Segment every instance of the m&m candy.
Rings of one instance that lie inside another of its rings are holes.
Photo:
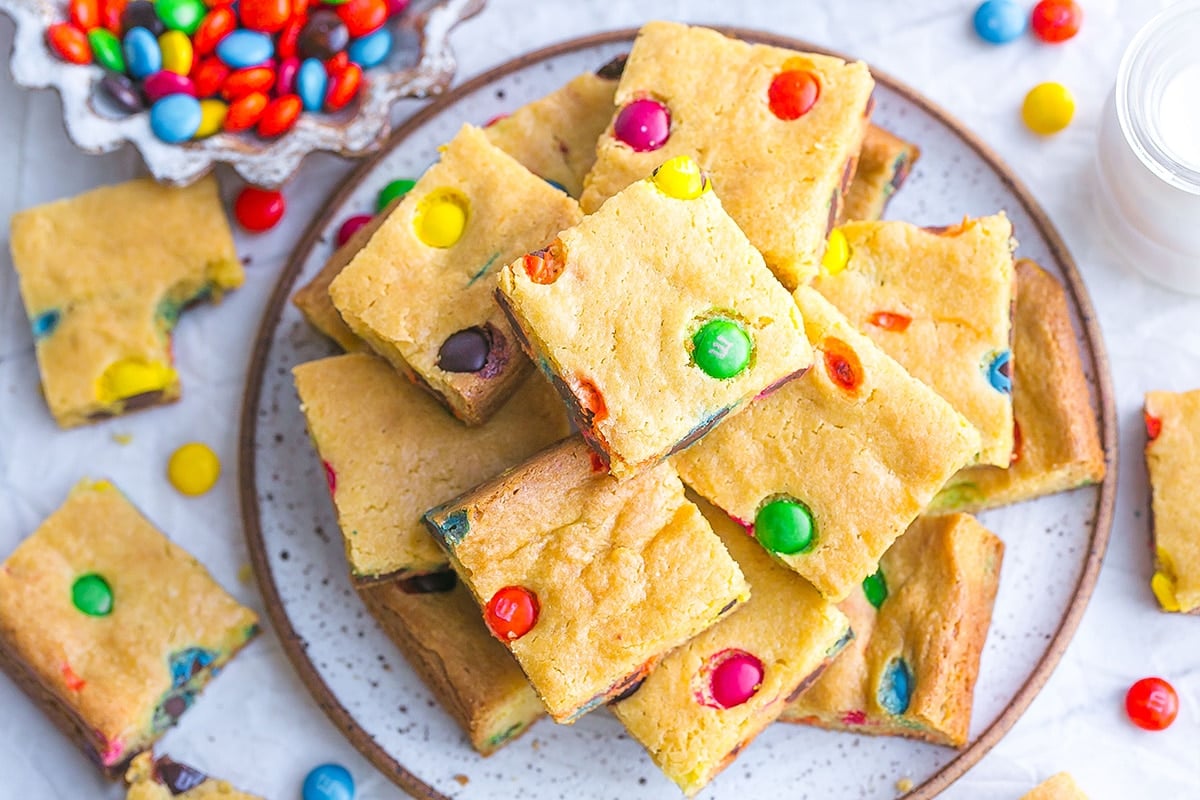
[[[981,38],[990,43],[1003,44],[1015,40],[1024,32],[1026,23],[1024,8],[1013,0],[987,0],[978,6],[973,18],[974,29]]]
[[[397,198],[406,195],[415,185],[415,181],[410,179],[397,179],[388,183],[380,192],[377,198],[376,205],[377,212],[381,212]]]
[[[768,89],[768,104],[771,111],[780,120],[789,121],[796,120],[808,113],[816,103],[820,94],[820,84],[816,75],[807,70],[785,70],[774,77]]]
[[[293,127],[303,108],[300,98],[293,94],[278,97],[268,103],[264,109],[256,127],[258,134],[264,138],[271,138],[282,135]]]
[[[114,606],[114,595],[110,585],[101,575],[90,573],[77,578],[74,582],[71,591],[72,602],[76,609],[89,616],[98,617],[108,616],[112,611]]]
[[[766,503],[756,513],[754,525],[754,535],[763,547],[771,552],[787,555],[792,555],[803,552],[811,548],[815,542],[816,526],[811,512],[806,505],[794,499],[780,498]]]
[[[205,444],[198,442],[190,442],[178,448],[171,456],[168,462],[167,473],[170,483],[182,494],[189,496],[199,496],[209,491],[216,483],[220,474],[220,462],[215,453]]]
[[[504,642],[515,640],[527,634],[536,624],[539,613],[539,606],[536,595],[530,590],[520,586],[507,586],[497,591],[487,603],[485,609],[485,620],[494,636]]]
[[[355,793],[355,785],[351,773],[344,767],[337,764],[329,763],[318,766],[309,772],[302,785],[302,800],[353,800]]]
[[[161,70],[162,66],[162,54],[157,38],[151,30],[143,27],[135,27],[126,33],[123,40],[123,46],[125,59],[130,75],[136,79],[143,79]]]
[[[729,709],[743,704],[752,698],[761,688],[765,672],[761,659],[741,649],[730,649],[713,655],[704,666],[702,672],[707,674],[708,684],[698,698],[703,704],[720,709]]]
[[[318,58],[307,58],[302,61],[296,74],[295,83],[295,92],[301,99],[304,109],[310,111],[318,111],[323,107],[329,83],[329,78],[324,65]]]
[[[421,199],[413,216],[414,232],[418,239],[427,246],[445,249],[456,243],[464,233],[468,217],[468,200],[454,189],[444,189],[432,192]]]
[[[199,129],[202,119],[202,115],[199,102],[195,97],[185,94],[172,94],[157,101],[150,108],[150,125],[157,138],[169,143],[176,143],[190,140]]]
[[[1050,135],[1065,129],[1073,119],[1075,108],[1074,98],[1070,91],[1060,83],[1046,82],[1036,86],[1026,95],[1022,108],[1022,118],[1029,129],[1040,135]]]
[[[720,380],[736,377],[748,367],[753,351],[753,339],[741,324],[732,320],[716,318],[705,322],[692,337],[692,360],[707,376]]]
[[[665,162],[652,173],[652,180],[656,187],[668,196],[676,199],[689,200],[698,197],[709,189],[707,178],[696,161],[689,156],[677,156]]]
[[[1132,722],[1143,730],[1160,731],[1170,726],[1176,719],[1179,709],[1178,695],[1170,683],[1160,677],[1148,677],[1135,682],[1128,690],[1125,701],[1126,712]]]
[[[645,98],[633,101],[622,108],[613,123],[614,137],[637,152],[653,151],[661,148],[668,140],[670,129],[670,114],[666,106],[653,99]]]
[[[233,69],[256,66],[262,64],[274,55],[274,46],[270,37],[260,32],[242,29],[231,32],[218,43],[215,52],[222,62]]]
[[[394,40],[392,32],[383,26],[376,31],[351,42],[347,51],[351,61],[366,69],[376,66],[386,60],[392,49]]]
[[[1082,7],[1074,0],[1041,0],[1034,7],[1031,13],[1030,25],[1035,36],[1042,41],[1048,43],[1059,43],[1069,40],[1077,34],[1082,23]]]
[[[286,203],[282,193],[248,186],[239,193],[234,204],[234,214],[241,227],[252,232],[263,232],[275,226],[283,217],[286,207]]]
[[[81,64],[89,64],[92,60],[92,52],[87,34],[81,29],[69,23],[57,23],[48,28],[46,34],[47,43],[50,48],[59,58],[70,63]]]
[[[340,227],[336,235],[336,243],[339,248],[343,245],[359,230],[371,222],[373,217],[369,215],[355,215],[345,220]]]
[[[93,28],[87,36],[95,62],[109,71],[116,73],[123,73],[127,70],[121,44],[113,33],[103,28]]]

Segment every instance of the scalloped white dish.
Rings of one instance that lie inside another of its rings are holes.
[[[67,136],[81,149],[94,154],[109,152],[128,142],[138,150],[151,174],[161,182],[184,186],[207,174],[218,163],[229,164],[246,182],[265,187],[278,187],[293,175],[307,154],[324,150],[348,157],[359,157],[377,151],[391,131],[391,106],[400,99],[440,94],[452,81],[457,64],[447,38],[455,25],[482,10],[485,0],[414,0],[404,12],[388,22],[397,42],[386,63],[368,71],[359,97],[337,114],[302,114],[293,129],[276,139],[262,139],[251,133],[221,133],[202,140],[173,145],[158,139],[150,129],[148,112],[120,116],[96,97],[95,87],[105,72],[98,65],[74,65],[58,59],[44,43],[47,26],[66,19],[66,4],[47,0],[0,0],[0,10],[14,20],[16,28],[10,65],[15,82],[24,88],[52,88],[60,94]]]

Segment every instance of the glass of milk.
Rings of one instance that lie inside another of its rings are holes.
[[[1200,0],[1188,0],[1166,8],[1136,35],[1123,56],[1114,90],[1109,98],[1102,119],[1096,165],[1099,187],[1096,197],[1101,222],[1122,257],[1147,277],[1176,290],[1200,295]]]

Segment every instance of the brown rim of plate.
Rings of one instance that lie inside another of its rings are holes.
[[[1098,491],[1089,550],[1072,599],[1041,661],[999,717],[975,740],[933,776],[904,796],[909,800],[929,800],[945,790],[996,745],[1019,718],[1046,683],[1071,640],[1094,589],[1111,529],[1117,478],[1117,431],[1109,362],[1093,308],[1078,269],[1059,233],[1025,186],[989,147],[946,112],[911,88],[872,67],[874,80],[899,94],[947,126],[983,158],[1019,200],[1062,269],[1065,285],[1080,315],[1096,385],[1102,443],[1106,456],[1106,475]],[[266,609],[285,652],[314,699],[362,755],[405,791],[419,800],[450,800],[406,769],[362,729],[318,673],[285,612],[272,575],[260,527],[254,445],[263,372],[270,348],[271,336],[307,256],[320,239],[329,221],[324,213],[313,220],[290,257],[270,297],[258,330],[249,370],[240,423],[238,469],[240,501],[250,557]],[[344,180],[325,207],[339,208],[382,159],[426,121],[469,94],[509,74],[540,62],[579,50],[620,42],[632,42],[638,29],[630,28],[589,35],[552,45],[508,61],[455,87],[399,125],[378,153],[362,163]],[[849,60],[846,56],[789,37],[736,27],[712,26],[724,34],[749,41],[803,51],[823,53]]]

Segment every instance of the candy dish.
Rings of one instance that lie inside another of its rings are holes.
[[[310,446],[290,375],[291,366],[335,353],[334,346],[309,327],[288,299],[320,269],[335,247],[338,230],[349,218],[375,212],[378,192],[394,180],[419,176],[466,121],[478,125],[546,94],[628,50],[635,32],[627,29],[574,40],[520,57],[457,87],[406,122],[377,156],[361,165],[329,202],[297,246],[266,309],[249,374],[240,433],[240,493],[249,549],[268,613],[296,670],[320,706],[373,765],[418,799],[520,797],[538,800],[571,797],[669,798],[680,795],[610,713],[599,709],[569,727],[539,721],[529,732],[482,760],[371,618],[352,588],[322,466]],[[1022,241],[1017,255],[1034,259],[1064,283],[1109,462],[1108,478],[1100,485],[984,514],[980,520],[1008,544],[993,621],[983,655],[967,747],[960,751],[913,741],[825,732],[800,726],[772,725],[703,793],[706,798],[766,797],[785,785],[794,798],[895,798],[897,780],[908,779],[915,787],[907,797],[927,800],[948,787],[1007,733],[1045,683],[1073,634],[1095,583],[1111,524],[1115,490],[1116,423],[1106,356],[1083,284],[1054,226],[1006,167],[972,135],[912,90],[877,72],[875,122],[923,149],[909,183],[893,197],[887,216],[935,226],[1004,208]],[[813,49],[805,43],[753,31],[727,30],[733,36],[799,49]]]
[[[16,27],[10,65],[16,84],[28,88],[54,88],[61,95],[65,128],[71,140],[84,151],[95,154],[109,152],[128,142],[138,149],[151,174],[161,182],[185,186],[207,173],[218,163],[229,163],[246,182],[275,188],[290,178],[308,152],[327,151],[354,158],[376,150],[391,131],[390,107],[400,98],[439,95],[451,81],[457,65],[447,37],[455,25],[481,11],[486,0],[416,0],[391,23],[397,44],[385,64],[369,70],[361,95],[350,107],[334,114],[303,114],[291,130],[275,139],[260,139],[252,133],[220,133],[209,138],[180,144],[168,144],[153,134],[149,112],[123,116],[95,90],[105,73],[100,66],[71,64],[57,58],[45,44],[46,27],[65,19],[65,7],[52,0],[0,0],[0,10],[13,19]]]

